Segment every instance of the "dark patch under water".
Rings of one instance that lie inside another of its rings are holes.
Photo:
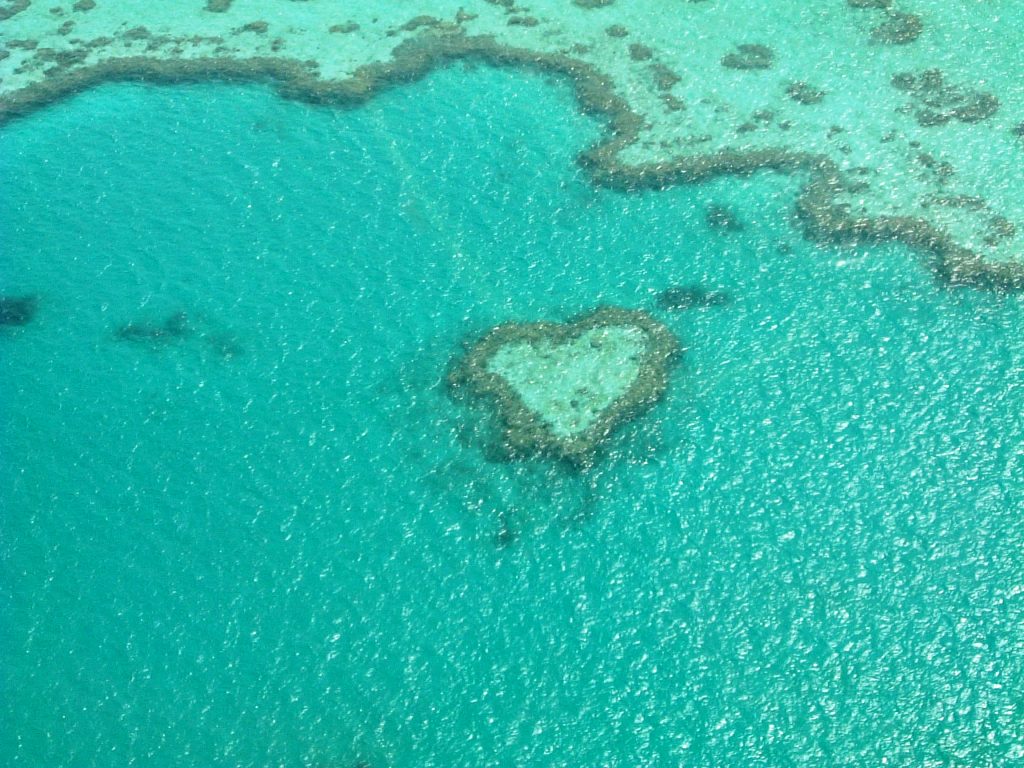
[[[738,232],[744,229],[742,221],[736,212],[730,208],[719,204],[712,204],[706,209],[705,220],[708,226],[713,229],[721,231]]]
[[[38,308],[37,296],[29,295],[23,296],[0,296],[0,325],[11,326],[24,326],[33,320]]]
[[[508,513],[500,511],[498,516],[499,520],[499,528],[495,536],[495,543],[498,548],[504,548],[509,546],[517,540],[518,534],[513,526]]]
[[[164,342],[179,339],[189,335],[191,330],[186,312],[175,312],[159,323],[133,321],[123,324],[116,330],[115,335],[118,340],[134,342]]]
[[[656,303],[659,308],[666,311],[678,311],[699,308],[726,306],[732,302],[732,298],[727,292],[710,290],[698,285],[683,285],[671,287],[657,294]]]

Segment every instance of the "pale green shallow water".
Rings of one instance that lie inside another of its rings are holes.
[[[567,438],[585,431],[634,384],[642,368],[641,360],[646,344],[644,332],[636,328],[611,326],[588,330],[573,340],[557,344],[535,341],[506,343],[488,360],[486,370],[499,375],[508,382],[526,407],[543,418],[552,434],[559,438]]]
[[[0,764],[16,766],[663,766],[1011,765],[1024,762],[1024,526],[1021,471],[1024,321],[1019,298],[945,289],[904,249],[830,250],[800,242],[790,222],[796,181],[767,175],[629,197],[592,188],[572,160],[600,129],[574,112],[568,87],[525,74],[452,68],[347,113],[284,102],[262,87],[108,85],[4,128],[0,136],[3,291],[40,294],[37,321],[0,335],[3,661]],[[472,414],[446,399],[441,379],[463,339],[501,321],[561,319],[604,302],[652,309],[688,347],[663,404],[620,434],[607,460],[585,478],[539,462],[488,464],[472,440]],[[733,295],[731,306],[669,315],[654,310],[653,293],[675,283],[698,283]],[[121,323],[156,322],[185,310],[195,333],[158,346],[116,340]],[[713,233],[703,221],[705,204],[730,204],[746,223],[742,233]],[[495,545],[503,526],[517,536],[506,549]]]

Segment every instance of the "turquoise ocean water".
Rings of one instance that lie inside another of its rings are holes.
[[[1024,481],[1022,475],[1024,320],[1020,298],[939,286],[913,253],[897,246],[833,250],[801,241],[791,219],[797,180],[768,174],[638,195],[595,189],[574,164],[575,153],[600,137],[601,125],[577,114],[567,85],[522,73],[452,67],[349,112],[285,102],[264,87],[108,85],[6,126],[0,134],[2,291],[39,294],[38,318],[23,328],[0,328],[1,671],[0,764],[14,766],[1003,766],[1024,763]],[[678,334],[687,350],[661,405],[617,434],[606,459],[586,476],[543,462],[489,463],[478,446],[475,413],[447,399],[442,378],[464,340],[503,320],[562,319],[605,302],[652,310]],[[670,314],[654,308],[658,290],[693,282],[732,295],[730,306]],[[184,312],[189,333],[146,341],[117,338],[121,326],[147,331]],[[704,220],[710,203],[729,206],[745,224],[740,232],[713,231]]]

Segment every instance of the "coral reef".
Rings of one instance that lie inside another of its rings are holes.
[[[453,367],[447,379],[453,394],[483,397],[493,405],[502,430],[504,450],[510,458],[540,454],[561,458],[583,468],[592,464],[600,447],[618,425],[644,411],[658,400],[667,388],[669,368],[679,349],[673,333],[645,312],[606,306],[566,323],[505,323],[494,328],[474,343]]]
[[[920,17],[914,14],[894,11],[889,11],[885,21],[875,27],[871,31],[871,41],[878,43],[900,45],[911,43],[919,37],[923,30],[923,23]]]
[[[774,61],[774,53],[772,49],[762,44],[747,43],[738,45],[735,51],[724,56],[721,60],[722,66],[729,69],[744,70],[758,70],[771,68]]]
[[[348,34],[356,32],[360,29],[360,24],[353,22],[345,22],[347,23],[332,25],[329,29],[329,33],[340,34]]]
[[[10,20],[0,60],[0,124],[104,81],[131,80],[166,83],[206,80],[272,81],[282,96],[318,104],[356,106],[389,87],[417,79],[457,59],[538,70],[569,79],[582,111],[599,117],[608,127],[603,139],[578,158],[595,184],[621,189],[650,189],[763,170],[800,175],[803,185],[797,207],[805,236],[844,243],[897,240],[921,252],[939,278],[1003,291],[1024,288],[1024,265],[1019,258],[1024,210],[1005,162],[996,162],[997,136],[982,159],[975,152],[956,167],[955,131],[962,122],[1003,137],[1012,151],[1023,144],[1014,138],[1012,126],[986,120],[1000,107],[998,96],[918,75],[903,111],[915,118],[913,127],[896,112],[898,93],[877,87],[892,78],[892,71],[867,72],[849,87],[861,90],[863,124],[836,126],[827,109],[799,109],[797,105],[817,104],[831,81],[793,56],[780,60],[761,42],[742,43],[723,56],[723,36],[694,37],[695,46],[665,47],[659,26],[618,4],[600,10],[601,24],[584,24],[573,3],[542,2],[528,11],[510,0],[450,4],[440,0],[431,18],[394,8],[349,9],[350,22],[310,26],[304,3],[273,5],[274,15],[265,16],[281,33],[269,36],[252,14],[265,5],[229,5],[217,14],[181,14],[162,19],[108,5],[70,31],[59,15],[34,6]],[[680,5],[679,16],[664,21],[701,32],[703,20],[740,12],[722,4]],[[985,195],[990,203],[984,211],[927,204],[934,195]],[[766,84],[756,71],[781,69],[777,92],[753,94],[737,84],[742,72],[751,72],[750,83]],[[847,5],[884,14],[881,22],[913,24],[882,3],[855,0]],[[751,40],[769,32],[736,16],[733,24],[716,26]],[[965,82],[980,65],[960,66],[950,82]],[[791,8],[779,7],[791,25],[805,23]],[[1016,224],[1012,237],[1010,226],[992,226],[994,215]],[[708,59],[724,63],[716,73],[706,69]],[[75,10],[86,10],[90,0],[77,0]],[[933,10],[928,24],[943,23]],[[625,34],[638,48],[620,44]],[[206,0],[192,0],[199,12]],[[899,46],[885,55],[899,56]]]
[[[0,21],[4,21],[29,8],[30,4],[30,0],[5,0],[0,6]]]
[[[921,126],[943,125],[953,119],[966,123],[980,122],[994,115],[999,107],[999,100],[992,94],[967,88],[963,86],[947,83],[942,72],[936,68],[916,73],[898,73],[892,77],[892,85],[897,89],[908,92],[913,98],[913,102],[908,108]]]
[[[789,84],[785,90],[790,99],[798,103],[806,105],[816,104],[822,101],[826,95],[824,90],[815,87],[803,81],[797,81]]]

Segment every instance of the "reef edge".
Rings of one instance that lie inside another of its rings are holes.
[[[611,79],[586,62],[563,53],[548,53],[503,45],[489,35],[473,36],[446,28],[432,29],[406,40],[393,49],[391,60],[359,66],[349,78],[330,80],[319,78],[315,63],[280,57],[207,57],[167,59],[142,55],[107,59],[91,65],[59,67],[44,79],[0,97],[0,126],[77,93],[107,82],[130,81],[164,84],[211,81],[272,83],[281,97],[308,103],[350,107],[361,105],[385,89],[421,79],[435,69],[459,60],[474,60],[497,67],[525,68],[566,78],[572,84],[580,111],[604,119],[608,132],[597,144],[580,152],[579,162],[596,184],[618,190],[661,189],[678,184],[697,183],[719,176],[747,175],[764,169],[784,173],[806,173],[808,177],[797,198],[797,215],[809,240],[847,245],[897,241],[925,254],[925,263],[938,278],[951,285],[964,285],[1004,292],[1024,290],[1024,263],[1013,261],[989,261],[926,220],[907,216],[853,217],[835,198],[849,186],[836,163],[825,155],[785,147],[735,150],[680,156],[665,162],[631,165],[617,159],[622,150],[637,140],[644,121],[615,90]]]

